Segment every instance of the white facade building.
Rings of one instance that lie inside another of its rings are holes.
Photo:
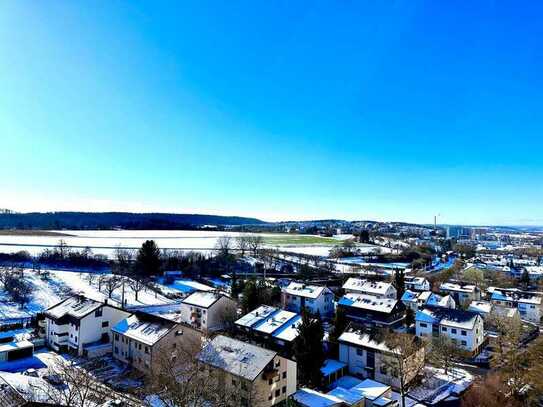
[[[417,312],[416,317],[416,335],[420,337],[433,338],[431,337],[446,336],[460,347],[473,354],[478,354],[483,345],[484,339],[484,332],[483,319],[478,313],[453,309],[434,307],[429,307]]]
[[[81,356],[91,356],[111,352],[111,328],[121,320],[127,317],[131,314],[122,309],[81,296],[77,295],[65,300],[45,311],[46,331],[46,343],[49,347],[58,352],[69,352]]]
[[[304,307],[309,312],[316,315],[318,311],[322,317],[331,317],[334,312],[334,294],[328,287],[302,284],[304,283],[291,282],[288,286],[282,289],[282,304],[285,309],[293,312],[300,313]]]
[[[429,291],[431,288],[430,282],[425,278],[423,277],[405,277],[405,288],[409,290],[418,291]]]
[[[390,283],[386,282],[372,281],[350,277],[345,283],[343,287],[346,293],[365,294],[371,295],[378,298],[383,298],[396,299],[397,295],[397,291],[395,287]]]
[[[235,301],[223,294],[213,292],[197,291],[188,296],[182,301],[181,312],[183,322],[188,323],[197,329],[205,332],[216,331],[224,328],[225,320],[230,316],[235,314],[237,306]]]

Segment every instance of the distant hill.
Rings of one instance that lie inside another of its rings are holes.
[[[0,213],[0,229],[40,229],[45,230],[76,229],[113,229],[118,228],[132,230],[143,230],[192,229],[206,225],[222,226],[231,225],[239,226],[263,224],[264,222],[255,218],[193,214],[149,213],[103,212],[50,212],[42,213],[36,212],[34,213]]]

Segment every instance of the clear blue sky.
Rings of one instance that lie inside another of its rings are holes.
[[[443,223],[495,224],[543,224],[543,2],[487,1],[368,1],[298,2],[288,1],[147,2],[105,1],[0,2],[0,206],[20,210],[120,210],[202,212],[257,216],[268,220],[320,218],[373,219],[431,222],[435,213]]]

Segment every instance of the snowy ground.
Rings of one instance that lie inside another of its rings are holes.
[[[138,249],[145,240],[153,239],[160,248],[176,250],[192,250],[205,252],[215,248],[218,238],[225,235],[233,237],[239,236],[240,232],[188,231],[154,231],[150,230],[138,231],[59,231],[74,236],[43,236],[21,235],[0,235],[0,252],[10,253],[25,250],[34,255],[41,253],[46,248],[56,247],[61,239],[69,246],[79,250],[88,247],[92,249],[93,253],[112,256],[116,248]],[[289,244],[285,243],[273,244],[268,247],[300,253],[323,256],[327,256],[331,248],[337,243],[353,236],[347,235],[338,235],[331,239],[308,235],[272,234],[263,233],[258,235],[273,242],[277,238],[281,243],[290,240],[295,241],[309,239],[314,240],[316,244]],[[326,243],[318,243],[319,239]]]

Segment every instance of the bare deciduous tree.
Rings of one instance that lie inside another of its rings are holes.
[[[251,250],[253,253],[253,255],[257,255],[258,252],[261,248],[263,244],[263,240],[262,236],[258,235],[249,235],[248,238],[248,245]]]
[[[113,275],[111,275],[106,278],[103,282],[108,298],[112,298],[112,296],[113,292],[123,284],[123,279],[120,277]]]
[[[234,243],[231,236],[225,235],[218,237],[215,247],[218,249],[220,255],[227,256],[229,255]]]
[[[462,349],[450,339],[441,335],[432,340],[427,357],[429,363],[438,368],[443,368],[445,374],[448,374],[449,370],[453,367],[454,363],[460,359],[467,356],[467,352]]]
[[[250,246],[249,247],[250,241],[250,235],[242,234],[238,236],[235,239],[236,248],[240,251],[242,257],[243,256],[244,256],[246,251],[249,250]]]

